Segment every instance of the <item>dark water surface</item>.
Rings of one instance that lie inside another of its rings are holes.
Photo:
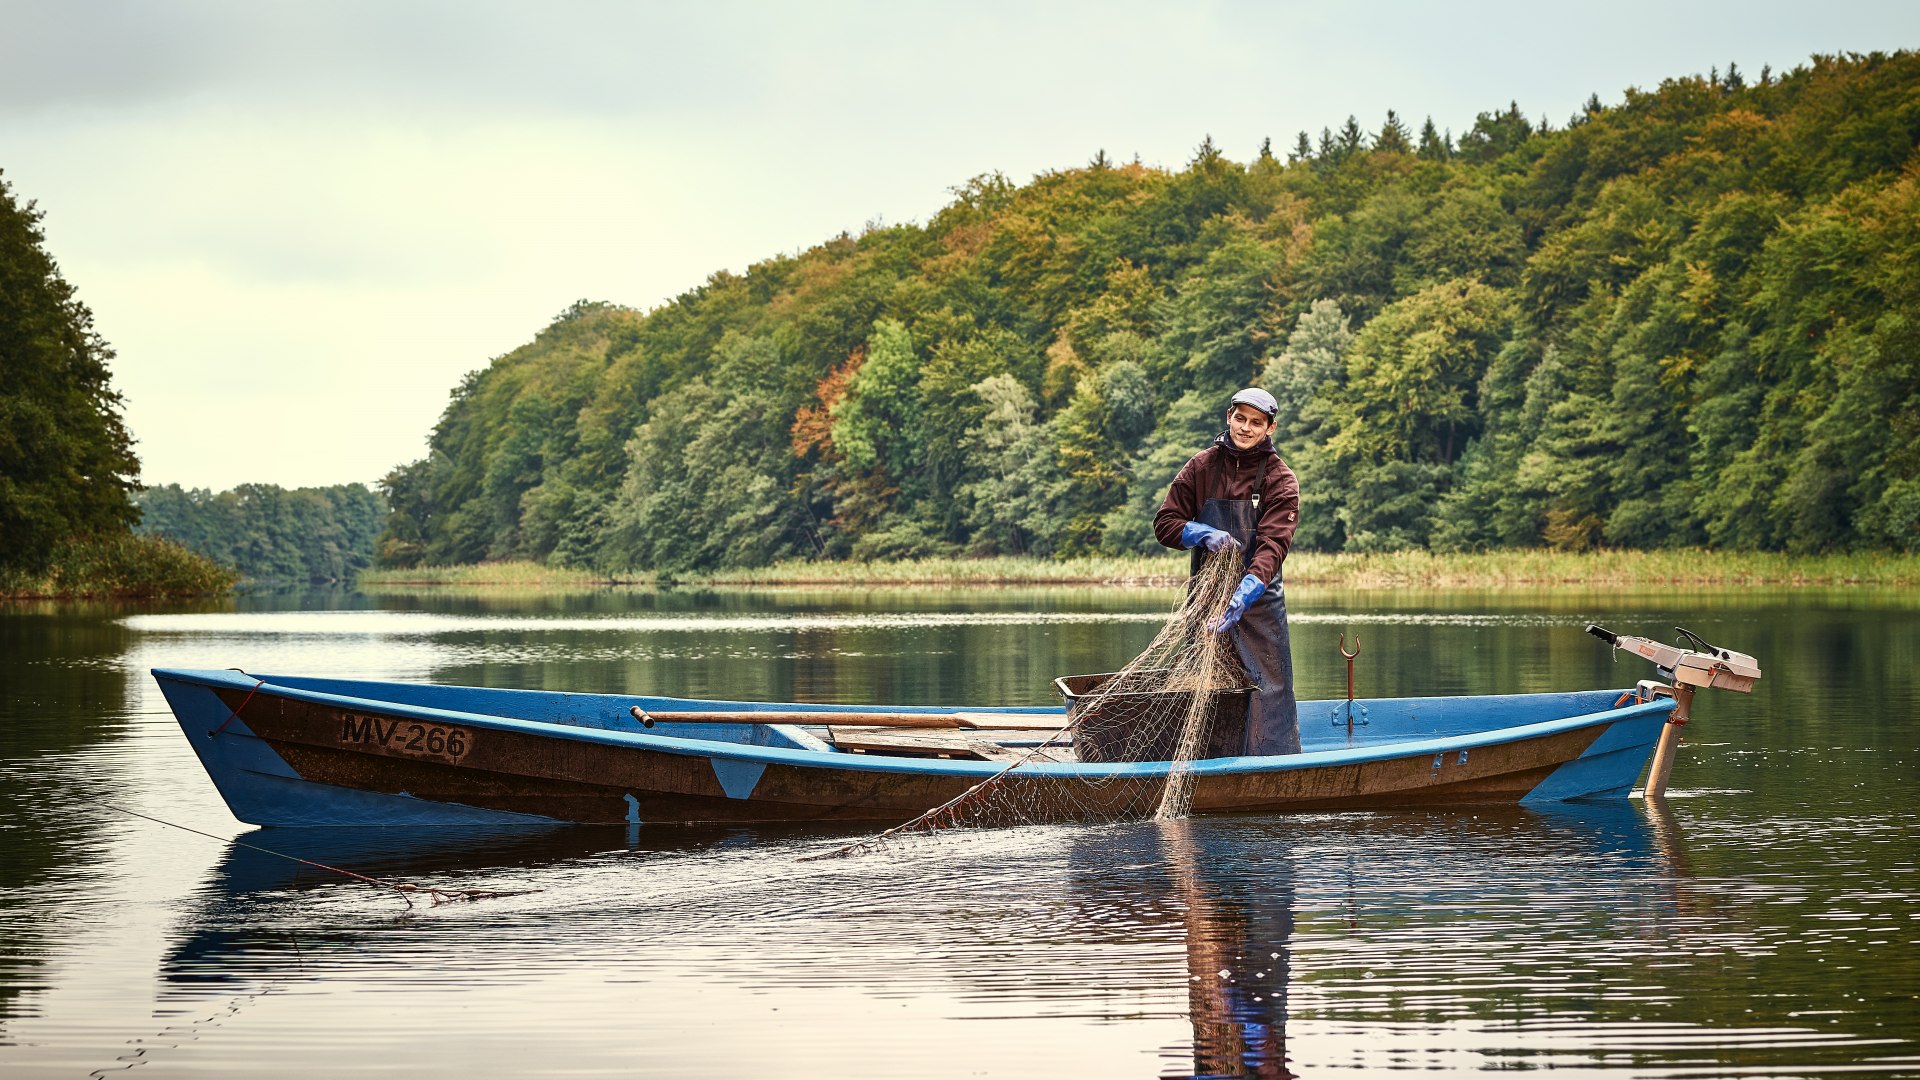
[[[152,666],[197,666],[521,687],[780,700],[992,705],[1053,703],[1053,676],[1114,669],[1148,642],[1171,600],[1163,592],[1053,589],[901,592],[603,593],[576,596],[250,597],[200,610],[0,607],[0,1076],[502,1076],[871,1077],[1425,1074],[1547,1069],[1574,1076],[1920,1075],[1920,592],[1293,593],[1295,657],[1303,698],[1345,694],[1337,636],[1358,633],[1360,695],[1544,691],[1627,685],[1651,672],[1579,632],[1585,620],[1667,637],[1674,622],[1760,658],[1766,674],[1755,695],[1704,694],[1664,806],[1635,800],[1554,810],[1322,814],[1012,830],[906,842],[854,860],[803,861],[853,833],[774,829],[252,830],[227,814],[145,672]],[[502,894],[439,907],[243,847],[250,844],[415,884]],[[109,803],[215,835],[207,838],[110,811]]]

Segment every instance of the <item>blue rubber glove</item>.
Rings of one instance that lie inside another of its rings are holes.
[[[1266,583],[1254,574],[1245,575],[1235,591],[1221,618],[1215,622],[1211,628],[1216,633],[1222,633],[1234,626],[1244,614],[1247,607],[1262,596],[1266,589]]]
[[[1217,553],[1230,546],[1238,546],[1236,541],[1226,532],[1195,521],[1188,521],[1183,526],[1181,537],[1182,546],[1189,549],[1202,545],[1210,552]]]

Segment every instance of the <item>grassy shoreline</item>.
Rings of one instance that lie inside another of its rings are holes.
[[[1920,554],[1875,553],[1801,556],[1764,552],[1721,552],[1698,550],[1570,552],[1531,549],[1482,553],[1435,554],[1421,551],[1369,554],[1294,553],[1287,561],[1288,584],[1356,589],[1687,586],[1692,587],[1813,586],[1920,587]],[[1015,557],[923,559],[865,563],[794,561],[763,567],[661,577],[643,572],[615,575],[514,562],[367,571],[357,579],[360,589],[374,591],[450,588],[574,589],[619,586],[871,587],[1041,585],[1157,586],[1181,581],[1187,572],[1185,554],[1108,556],[1061,560]]]

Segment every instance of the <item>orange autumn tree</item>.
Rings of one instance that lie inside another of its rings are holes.
[[[817,510],[819,542],[824,553],[845,556],[854,538],[859,536],[884,511],[898,491],[887,483],[884,473],[870,461],[865,469],[849,462],[846,454],[834,442],[835,410],[848,400],[856,377],[868,356],[865,345],[854,348],[846,361],[830,370],[814,387],[813,402],[798,409],[790,429],[792,453],[804,466],[796,478],[795,494]]]

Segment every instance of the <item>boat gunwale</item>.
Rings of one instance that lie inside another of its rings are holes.
[[[258,676],[231,669],[152,668],[153,678],[252,693],[260,690],[309,703],[586,742],[656,751],[681,756],[866,772],[991,776],[1012,767],[1006,762],[916,758],[775,747],[701,739],[688,736],[566,724],[488,713],[476,713],[316,691],[275,683],[272,675]],[[1481,731],[1273,756],[1240,756],[1194,760],[1185,766],[1197,776],[1289,771],[1427,756],[1500,745],[1672,711],[1676,703],[1669,697],[1589,713]],[[1033,761],[1018,764],[1023,774],[1038,778],[1098,779],[1163,776],[1172,762],[1061,763]],[[644,703],[668,701],[697,704],[712,712],[821,711],[823,724],[836,712],[874,712],[873,706],[733,702],[564,691],[517,691],[569,695]],[[1446,697],[1366,699],[1407,703],[1521,699],[1592,693],[1588,690],[1501,695],[1459,695]],[[1033,713],[1014,708],[909,706],[897,710],[909,714],[937,714],[950,711],[991,712],[1064,718],[1064,709]],[[448,686],[459,690],[492,690],[497,688]],[[819,726],[775,724],[779,727]]]

